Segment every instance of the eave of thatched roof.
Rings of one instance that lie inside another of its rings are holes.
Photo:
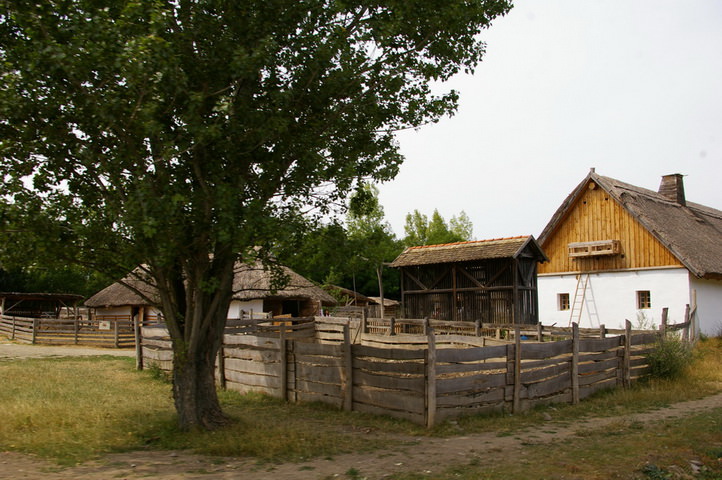
[[[476,261],[489,259],[512,258],[517,258],[525,252],[532,254],[541,262],[549,260],[532,236],[515,237],[437,245],[408,247],[391,263],[391,267],[400,267]]]
[[[265,267],[260,262],[253,265],[238,264],[235,269],[233,289],[234,290],[233,299],[243,301],[265,298],[283,298],[288,299],[305,298],[318,301],[325,305],[333,305],[337,302],[330,294],[304,277],[285,266],[280,266],[280,273],[286,277],[288,281],[282,289],[273,290],[272,271]]]
[[[271,270],[265,268],[259,263],[252,265],[238,263],[235,268],[233,290],[233,300],[246,301],[267,298],[300,299],[311,299],[320,302],[325,305],[332,305],[336,303],[334,298],[322,289],[287,267],[279,267],[282,274],[287,277],[288,281],[284,288],[274,290],[273,285]],[[140,278],[135,273],[107,287],[86,300],[85,305],[94,308],[106,307],[156,305],[159,303],[158,294],[152,283]]]
[[[699,278],[722,279],[722,211],[691,202],[682,205],[657,192],[639,187],[608,177],[602,176],[590,171],[586,178],[574,189],[557,210],[539,237],[539,242],[542,246],[560,226],[590,182],[594,182],[602,188],[663,245],[693,274]]]

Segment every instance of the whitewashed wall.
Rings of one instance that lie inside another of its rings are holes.
[[[248,312],[252,311],[255,313],[263,313],[263,299],[257,299],[255,300],[247,301],[243,301],[233,300],[230,305],[227,318],[233,318],[238,319],[240,317],[241,310]]]
[[[685,306],[690,303],[690,285],[689,274],[686,269],[664,269],[617,272],[591,273],[587,288],[584,306],[579,324],[584,328],[597,328],[602,323],[608,328],[624,328],[626,318],[631,321],[633,328],[656,328],[661,322],[662,307],[669,307],[668,323],[678,323],[684,320]],[[567,326],[570,321],[571,310],[559,310],[558,301],[558,293],[568,293],[572,305],[577,284],[577,278],[575,274],[565,275],[543,275],[538,278],[540,321],[545,325]],[[637,291],[650,290],[652,308],[637,310]],[[576,312],[574,321],[578,321]]]
[[[697,317],[700,330],[702,334],[710,336],[722,336],[722,281],[714,280],[703,280],[692,277],[690,284],[692,289],[696,290],[697,296]]]

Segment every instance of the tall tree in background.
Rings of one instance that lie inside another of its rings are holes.
[[[266,258],[267,247],[300,211],[324,212],[363,179],[391,180],[402,160],[392,133],[397,129],[418,126],[455,111],[457,94],[431,95],[429,81],[444,81],[461,70],[472,71],[485,50],[478,34],[512,7],[506,0],[389,0],[374,2],[323,0],[143,0],[4,0],[0,14],[0,174],[4,182],[0,217],[37,249],[67,261],[79,261],[116,278],[140,265],[135,275],[156,286],[173,345],[173,394],[181,428],[213,428],[228,422],[217,400],[213,372],[231,298],[235,263]]]
[[[434,210],[431,220],[425,215],[416,210],[406,216],[404,245],[408,246],[435,245],[473,240],[473,225],[467,214],[463,211],[457,216],[453,216],[450,220],[448,224],[439,213],[438,210]]]

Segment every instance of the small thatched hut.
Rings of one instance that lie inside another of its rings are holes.
[[[322,308],[335,305],[335,299],[322,289],[287,267],[278,267],[278,272],[286,279],[285,288],[273,289],[273,272],[260,264],[250,265],[239,263],[236,267],[233,288],[234,292],[228,315],[229,320],[240,318],[243,312],[266,313],[272,316],[309,316],[319,314]],[[97,317],[123,317],[131,318],[136,315],[141,315],[144,321],[154,321],[160,313],[158,295],[154,286],[138,277],[137,272],[107,287],[86,300],[85,305],[94,309]]]

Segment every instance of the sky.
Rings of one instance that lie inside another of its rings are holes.
[[[394,233],[403,238],[406,214],[416,209],[430,217],[435,208],[446,220],[464,210],[474,225],[474,236],[477,240],[524,235],[538,236],[562,202],[593,166],[598,174],[657,191],[662,174],[682,173],[687,200],[722,210],[722,0],[517,0],[509,15],[496,19],[482,35],[488,51],[473,75],[460,75],[438,87],[438,92],[453,88],[461,93],[457,114],[416,130],[401,132],[396,136],[405,159],[395,180],[379,185],[379,198]]]

